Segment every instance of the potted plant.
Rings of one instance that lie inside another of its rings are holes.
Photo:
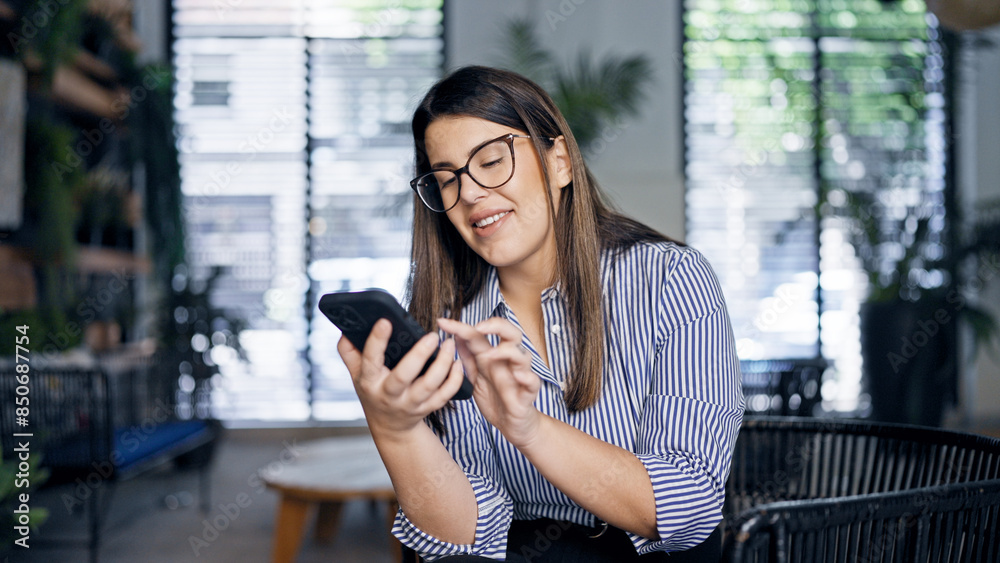
[[[556,64],[554,55],[543,47],[535,35],[531,19],[510,19],[503,32],[503,52],[506,56],[498,65],[519,73],[536,82],[548,91],[564,116],[580,148],[584,153],[593,152],[597,141],[606,129],[625,117],[636,115],[641,101],[652,77],[651,65],[646,57],[639,55],[624,57],[609,55],[598,61],[593,60],[587,52],[580,53],[573,68],[565,69]]]
[[[957,346],[960,323],[967,323],[971,328],[977,345],[991,341],[997,333],[997,320],[970,300],[967,286],[974,286],[975,275],[959,276],[960,265],[974,258],[985,259],[997,256],[1000,249],[997,233],[1000,224],[980,224],[967,244],[945,249],[939,219],[923,210],[919,201],[910,206],[889,202],[882,191],[851,191],[834,189],[824,192],[821,215],[841,221],[867,278],[868,295],[860,310],[861,347],[864,383],[871,398],[872,419],[935,426],[940,425],[946,407],[957,402],[960,359]]]

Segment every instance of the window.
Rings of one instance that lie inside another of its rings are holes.
[[[208,278],[214,266],[224,268],[211,293],[213,302],[248,320],[241,341],[250,362],[220,356],[213,401],[216,416],[225,419],[355,419],[362,416],[351,381],[334,348],[340,333],[325,318],[313,316],[319,296],[332,290],[379,286],[401,294],[408,270],[412,156],[409,117],[420,95],[439,77],[443,61],[442,0],[335,0],[302,2],[215,0],[173,0],[174,60],[177,76],[175,106],[180,135],[182,189],[185,193],[190,277],[199,284]]]
[[[703,251],[716,268],[728,301],[741,359],[824,357],[834,363],[836,378],[824,384],[823,396],[844,410],[858,406],[861,368],[858,312],[867,281],[851,243],[851,225],[823,210],[821,203],[855,192],[877,193],[889,217],[919,215],[939,234],[945,230],[945,122],[944,73],[936,23],[921,1],[835,0],[685,0],[685,103],[688,242]],[[896,234],[887,223],[880,226],[883,243],[877,249],[889,264],[901,250],[909,227]],[[939,258],[944,246],[931,244],[918,249],[930,260]],[[942,285],[945,276],[931,270],[925,283]]]

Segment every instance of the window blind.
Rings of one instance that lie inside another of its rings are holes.
[[[320,295],[331,290],[381,286],[400,296],[408,269],[408,239],[411,204],[407,181],[413,167],[409,117],[419,95],[439,77],[443,58],[442,1],[358,0],[243,1],[173,0],[174,58],[177,82],[175,110],[180,136],[182,186],[189,231],[187,246],[192,279],[205,280],[215,266],[225,268],[211,294],[212,302],[249,322],[240,339],[249,361],[221,361],[212,404],[222,419],[353,419],[362,416],[350,379],[335,349],[340,332],[314,309]]]
[[[866,277],[853,244],[856,227],[828,207],[862,192],[879,200],[887,220],[879,222],[877,253],[885,270],[892,269],[915,225],[907,217],[923,217],[940,234],[947,226],[944,199],[944,77],[935,21],[921,1],[833,0],[685,0],[685,120],[688,240],[714,264],[727,297],[741,359],[827,358],[834,366],[822,392],[833,408],[856,409],[860,393],[859,304],[865,299]],[[932,243],[919,249],[930,261],[941,256],[944,246]],[[944,283],[944,273],[929,268],[923,281],[928,286]]]

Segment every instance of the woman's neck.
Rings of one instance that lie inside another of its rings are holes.
[[[557,254],[553,240],[547,246],[544,252],[536,253],[527,260],[516,264],[496,268],[501,292],[508,303],[534,306],[540,303],[542,292],[553,284],[556,280],[557,264]]]
[[[499,287],[506,301],[517,309],[516,304],[527,305],[533,305],[540,302],[542,292],[553,284],[555,267],[542,271],[538,270],[526,272],[508,269],[498,270]]]
[[[498,269],[499,288],[508,307],[512,310],[525,334],[539,355],[543,363],[548,364],[548,353],[543,328],[543,316],[541,300],[542,292],[554,283],[556,267],[553,259],[550,267],[542,268],[520,269],[510,268]]]

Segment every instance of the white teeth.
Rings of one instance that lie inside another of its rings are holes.
[[[488,217],[474,224],[477,227],[481,228],[489,225],[497,221],[509,212],[502,212],[490,217]]]

